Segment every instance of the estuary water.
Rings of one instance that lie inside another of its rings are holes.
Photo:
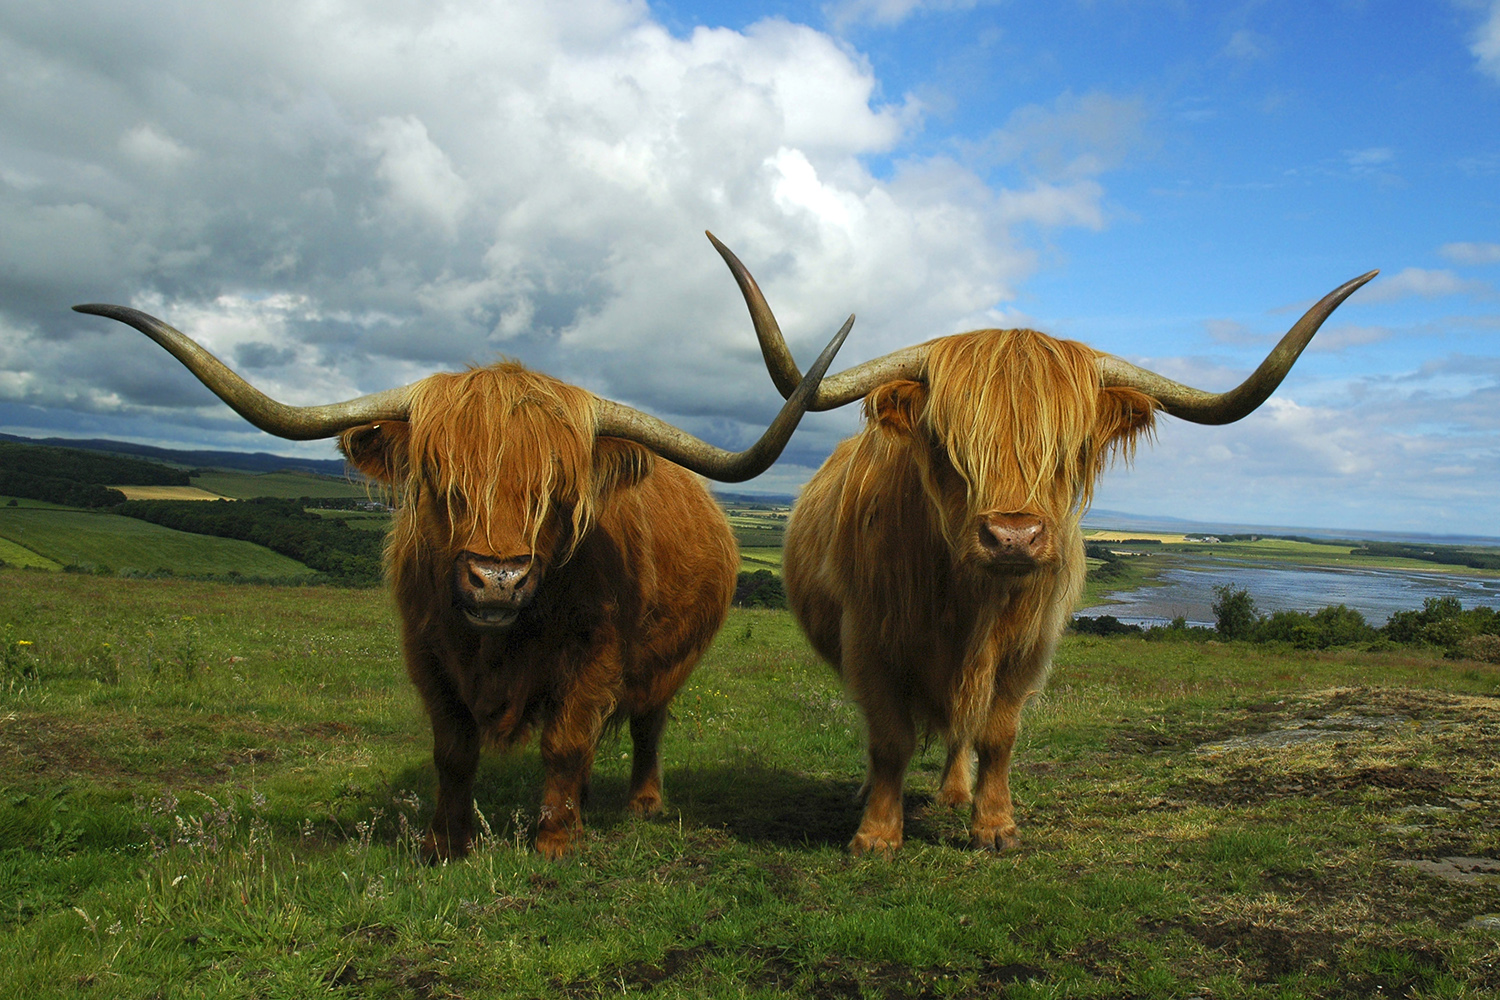
[[[1479,605],[1500,609],[1500,577],[1460,576],[1408,570],[1325,568],[1221,559],[1210,563],[1177,566],[1161,573],[1158,585],[1107,594],[1104,602],[1079,610],[1079,616],[1112,615],[1125,623],[1149,626],[1167,623],[1179,616],[1185,617],[1190,624],[1213,626],[1214,586],[1228,584],[1247,590],[1262,615],[1284,610],[1311,612],[1326,606],[1343,604],[1359,611],[1371,625],[1381,626],[1393,612],[1420,609],[1428,597],[1455,597],[1467,608]]]

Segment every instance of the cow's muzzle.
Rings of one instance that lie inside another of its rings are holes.
[[[500,558],[464,551],[455,558],[454,575],[455,603],[471,626],[482,629],[503,629],[513,625],[520,612],[534,599],[541,573],[531,556]]]
[[[987,513],[977,519],[975,543],[976,561],[986,568],[999,573],[1024,573],[1036,568],[1039,564],[1048,560],[1051,547],[1050,534],[1043,520],[1036,515],[1021,513]]]

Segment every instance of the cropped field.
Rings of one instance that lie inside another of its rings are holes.
[[[129,500],[199,500],[210,501],[224,498],[219,494],[210,492],[194,486],[117,486],[112,488],[119,490]]]
[[[338,478],[293,471],[260,474],[227,470],[210,469],[193,478],[193,484],[201,489],[236,499],[259,497],[296,498],[301,497],[364,498],[370,494],[364,484]]]
[[[942,747],[925,746],[908,782],[908,845],[893,859],[851,859],[842,848],[858,822],[862,755],[859,717],[783,612],[736,611],[675,707],[664,750],[667,815],[643,822],[624,812],[628,740],[610,735],[601,746],[581,850],[557,864],[528,849],[540,782],[536,748],[484,759],[476,797],[490,833],[467,862],[429,869],[413,851],[434,794],[427,725],[400,667],[392,611],[378,590],[286,589],[0,571],[0,873],[0,994],[31,997],[590,997],[649,991],[659,997],[1478,997],[1500,992],[1500,936],[1476,918],[1499,912],[1500,812],[1500,668],[1409,653],[1295,653],[1263,647],[1066,638],[1050,686],[1025,711],[1014,779],[1024,846],[1004,856],[966,850],[964,817],[933,807]]]
[[[303,564],[256,545],[240,541],[187,533],[108,513],[39,506],[0,507],[0,538],[45,557],[58,566],[77,565],[149,572],[164,568],[181,575],[223,575],[234,573],[249,577],[284,578],[312,574]]]

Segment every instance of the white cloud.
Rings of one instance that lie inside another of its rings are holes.
[[[180,166],[192,158],[192,152],[169,136],[164,134],[148,123],[130,129],[120,137],[120,150],[124,155],[145,167],[169,170]]]
[[[402,118],[381,117],[372,125],[367,142],[380,159],[375,173],[386,185],[388,202],[394,212],[423,220],[436,225],[449,235],[453,234],[469,199],[467,186],[455,171],[449,157],[433,143],[424,124],[411,115]]]
[[[1487,20],[1477,29],[1470,47],[1471,51],[1477,59],[1479,71],[1500,81],[1500,0],[1491,0]]]
[[[1027,133],[1023,155],[1049,172],[1003,191],[952,159],[900,158],[890,176],[872,175],[863,158],[898,151],[922,114],[915,99],[882,100],[871,65],[831,35],[774,18],[738,31],[704,28],[674,38],[639,0],[580,0],[548,5],[480,0],[393,9],[348,1],[263,7],[239,0],[148,18],[149,4],[98,0],[66,11],[36,8],[24,33],[0,25],[0,50],[28,81],[0,109],[0,313],[33,349],[0,366],[0,400],[176,422],[184,435],[248,433],[161,353],[125,328],[65,311],[73,301],[119,301],[148,307],[246,367],[267,390],[297,402],[378,389],[505,352],[559,376],[673,417],[727,445],[744,442],[780,403],[762,366],[737,289],[701,233],[709,227],[739,252],[762,282],[798,357],[811,358],[851,310],[862,316],[840,362],[853,362],[931,335],[1001,321],[1036,255],[1010,232],[1014,225],[1102,227],[1100,174],[1132,146],[1140,114],[1131,102],[1088,94],[1015,119]],[[797,439],[809,456],[832,441],[831,429]]]
[[[1110,470],[1096,495],[1097,507],[1245,524],[1495,534],[1492,524],[1454,521],[1452,511],[1490,509],[1492,484],[1500,479],[1500,375],[1491,359],[1452,358],[1402,379],[1360,378],[1343,383],[1316,406],[1298,400],[1306,390],[1284,386],[1256,412],[1234,425],[1203,427],[1165,419],[1153,447],[1140,449],[1133,467]]]
[[[965,10],[975,7],[978,0],[839,0],[824,5],[824,14],[836,31],[841,31],[854,24],[867,23],[885,27],[891,27],[900,24],[915,13],[930,11]]]
[[[1460,294],[1477,295],[1493,294],[1493,288],[1481,281],[1464,279],[1447,270],[1433,270],[1409,267],[1393,275],[1379,278],[1361,291],[1361,300],[1367,303],[1387,302],[1412,296],[1431,298]]]
[[[1243,61],[1251,61],[1264,58],[1267,54],[1269,40],[1266,36],[1248,29],[1239,29],[1232,34],[1224,50],[1225,55]]]
[[[1439,251],[1442,256],[1458,264],[1477,265],[1500,263],[1500,243],[1458,242],[1443,245]]]
[[[1092,92],[1081,95],[1065,93],[1049,105],[1031,104],[1018,109],[975,152],[982,159],[1019,164],[1032,173],[1051,180],[1075,180],[1095,176],[1121,165],[1128,157],[1151,143],[1147,130],[1149,114],[1142,99],[1124,98],[1100,92]]]

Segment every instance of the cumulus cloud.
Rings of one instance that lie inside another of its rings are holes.
[[[18,346],[0,372],[0,401],[69,413],[152,419],[188,440],[238,426],[160,352],[128,329],[66,311],[74,301],[118,301],[150,309],[247,369],[267,391],[296,403],[354,395],[503,353],[627,402],[657,411],[727,445],[747,442],[778,406],[734,284],[701,233],[709,227],[736,249],[760,279],[799,357],[811,358],[851,310],[863,316],[840,361],[853,362],[923,337],[995,322],[1035,264],[1033,252],[1010,235],[1014,224],[1100,227],[1100,165],[997,190],[954,160],[907,158],[888,176],[874,177],[863,158],[897,151],[920,119],[914,100],[882,100],[869,63],[827,33],[773,18],[739,31],[704,28],[673,38],[638,0],[582,0],[550,5],[482,0],[394,9],[355,3],[252,5],[242,0],[152,18],[148,4],[98,2],[64,10],[10,8],[0,19],[0,59],[8,79],[22,79],[0,114],[0,311]],[[810,462],[839,430],[798,436]]]
[[[1443,244],[1439,252],[1445,258],[1455,263],[1467,265],[1480,265],[1500,263],[1500,243],[1466,242]]]

